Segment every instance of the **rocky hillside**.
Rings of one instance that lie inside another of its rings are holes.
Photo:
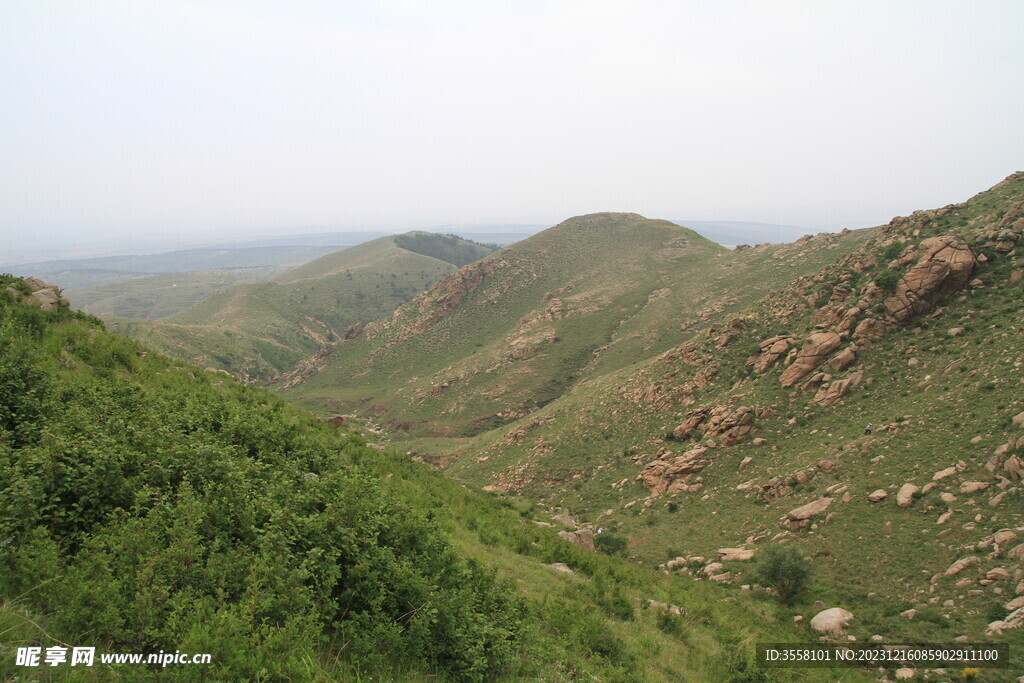
[[[448,474],[468,482],[567,509],[586,524],[627,534],[633,558],[685,575],[736,584],[751,580],[746,561],[771,544],[792,543],[813,559],[818,584],[801,608],[811,610],[814,596],[852,611],[851,633],[860,638],[943,640],[989,638],[1019,644],[1024,633],[1024,492],[1022,488],[1024,449],[1024,262],[1020,247],[1024,225],[1024,174],[1018,173],[966,202],[896,218],[829,263],[657,355],[577,386],[560,401],[472,440],[446,445]]]
[[[126,333],[167,354],[202,366],[224,370],[247,382],[268,382],[295,369],[301,360],[312,358],[338,340],[354,334],[364,324],[389,314],[398,306],[465,264],[491,253],[492,248],[455,237],[415,231],[404,235],[384,237],[329,254],[265,281],[240,284],[222,290],[197,304],[157,322],[120,319],[110,319],[112,329]]]
[[[864,232],[815,237],[798,244],[730,252],[685,228],[633,214],[596,214],[574,218],[496,253],[452,275],[395,312],[389,319],[370,324],[358,335],[337,344],[314,370],[290,378],[282,387],[292,399],[328,413],[358,411],[411,436],[465,436],[509,425],[562,398],[575,386],[621,370],[671,347],[709,321],[725,318],[756,300],[766,288],[784,283],[854,249],[869,237]]]
[[[54,285],[0,275],[0,640],[0,679],[7,680],[426,680],[577,680],[656,681],[757,679],[754,642],[804,639],[783,608],[765,594],[737,594],[718,584],[696,584],[568,543],[535,511],[471,490],[349,431],[318,420],[264,391],[154,353],[126,337],[106,332],[98,319],[70,311]],[[201,669],[180,665],[99,664],[107,653],[157,652],[210,653],[211,661]],[[95,667],[50,666],[42,661],[50,647],[96,647]],[[866,680],[861,671],[784,671],[781,680]],[[18,648],[40,648],[40,666],[16,664]]]

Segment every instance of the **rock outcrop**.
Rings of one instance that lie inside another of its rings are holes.
[[[849,391],[858,387],[862,380],[863,376],[861,372],[856,372],[846,379],[829,382],[821,385],[815,395],[813,401],[823,406],[831,405],[837,402],[845,396]]]
[[[68,300],[62,295],[60,289],[55,285],[47,283],[40,279],[35,277],[27,277],[24,282],[28,285],[30,291],[29,300],[39,306],[43,311],[54,311],[60,308],[66,308],[70,305]]]
[[[595,550],[594,540],[594,532],[590,529],[580,529],[576,531],[560,531],[558,535],[564,539],[569,541],[583,548],[591,551]]]
[[[841,337],[834,332],[827,330],[820,330],[811,334],[804,342],[794,362],[782,374],[780,378],[781,384],[785,387],[792,386],[804,378],[825,361],[841,344]]]
[[[707,448],[698,446],[689,450],[684,453],[673,458],[671,453],[663,454],[660,459],[648,463],[641,471],[636,479],[642,482],[645,487],[654,494],[684,492],[695,492],[701,488],[703,482],[702,478],[693,478],[710,462],[704,457],[708,452]]]
[[[918,253],[924,253],[919,260],[898,282],[893,295],[884,301],[888,316],[899,322],[905,322],[930,310],[932,306],[940,297],[957,292],[966,286],[977,263],[977,259],[965,241],[956,235],[924,239],[919,246]]]
[[[793,338],[787,335],[779,335],[760,342],[758,354],[750,357],[747,361],[747,365],[752,367],[753,371],[757,373],[763,372],[774,365],[777,361],[788,353],[792,342]]]

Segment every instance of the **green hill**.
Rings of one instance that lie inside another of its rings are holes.
[[[394,308],[457,269],[456,262],[489,254],[492,248],[447,236],[411,232],[403,236],[384,237],[320,257],[267,281],[246,283],[229,287],[193,306],[157,322],[111,319],[111,329],[126,333],[167,354],[202,366],[225,370],[246,381],[267,381],[294,370],[301,361],[314,357],[347,335],[356,334],[360,325],[391,314]],[[433,248],[438,256],[456,259],[453,263],[425,252]]]
[[[574,386],[625,367],[670,348],[706,320],[723,318],[761,297],[765,289],[784,283],[854,249],[869,236],[864,231],[820,239],[831,248],[776,247],[732,253],[687,229],[634,214],[598,214],[574,218],[498,252],[448,278],[396,311],[390,319],[368,325],[363,336],[338,344],[318,369],[285,395],[323,412],[357,410],[416,436],[466,436],[510,423],[565,395]]]
[[[48,312],[29,299],[30,283],[0,276],[0,591],[0,674],[6,680],[524,680],[756,680],[765,677],[752,658],[757,641],[804,641],[785,608],[764,591],[746,592],[713,583],[695,584],[603,554],[586,551],[559,537],[552,525],[538,519],[540,508],[521,508],[464,487],[429,469],[297,410],[266,392],[147,351],[134,340],[104,331],[100,320],[53,305]],[[53,647],[96,647],[94,667],[16,664],[17,649]],[[208,653],[211,661],[203,666],[100,663],[106,653]],[[777,680],[867,680],[856,670],[780,670]]]
[[[758,552],[788,543],[813,560],[818,585],[795,600],[795,610],[811,616],[816,601],[849,609],[856,617],[848,632],[862,640],[951,642],[956,638],[1010,643],[1018,671],[1024,620],[1019,597],[1024,591],[1023,380],[1024,278],[1019,246],[1024,225],[1024,174],[1018,173],[966,202],[895,219],[886,226],[725,253],[709,249],[678,228],[622,214],[576,218],[465,269],[407,305],[388,322],[368,326],[365,338],[339,345],[323,370],[284,395],[320,411],[358,411],[391,431],[391,438],[467,484],[566,509],[586,523],[626,536],[631,558],[697,579],[722,548]],[[684,269],[654,258],[659,230],[686,237]],[[722,582],[750,583],[755,577],[747,561],[727,561],[713,568]],[[619,235],[619,250],[598,246],[612,235]]]

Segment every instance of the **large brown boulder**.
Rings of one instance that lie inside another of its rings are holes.
[[[923,254],[916,264],[898,282],[893,296],[886,299],[884,303],[888,314],[898,322],[905,322],[928,311],[939,297],[954,293],[966,286],[977,263],[977,259],[965,241],[956,235],[924,239],[919,246],[918,252]]]
[[[786,387],[794,385],[809,374],[826,360],[841,344],[841,337],[834,332],[827,330],[820,330],[811,334],[804,342],[794,362],[782,374],[780,378],[782,386]]]

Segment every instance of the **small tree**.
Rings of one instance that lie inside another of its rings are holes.
[[[793,596],[801,590],[806,583],[811,573],[811,565],[796,548],[789,546],[771,545],[760,556],[757,572],[764,584],[775,589],[784,602],[789,602]]]
[[[627,547],[628,543],[627,539],[623,536],[612,533],[602,533],[594,536],[594,544],[597,550],[610,555],[620,554],[624,552]]]

